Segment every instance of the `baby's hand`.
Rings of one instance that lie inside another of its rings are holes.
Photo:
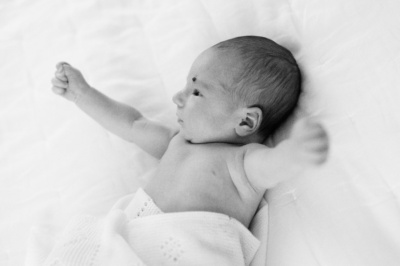
[[[299,121],[294,125],[290,138],[294,143],[296,148],[294,152],[298,160],[302,161],[303,163],[318,164],[325,162],[327,155],[329,147],[329,143],[327,134],[323,127],[317,122],[311,119],[307,118]]]
[[[65,98],[74,102],[78,100],[81,95],[91,88],[84,78],[80,71],[74,68],[67,63],[61,62],[56,65],[56,69],[55,76],[52,80],[52,88],[53,92],[64,97]]]

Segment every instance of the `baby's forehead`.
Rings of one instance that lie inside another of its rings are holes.
[[[224,51],[217,50],[215,49],[209,49],[200,54],[193,63],[187,78],[191,82],[197,82],[209,80],[210,81],[218,81],[224,83],[229,83],[233,82],[242,74],[243,66],[241,58],[235,53]]]
[[[226,95],[233,93],[235,89],[234,83],[231,77],[225,73],[217,73],[212,71],[208,73],[202,72],[195,72],[196,74],[190,73],[188,77],[187,76],[187,81],[189,85],[197,86],[197,88],[200,88],[212,93],[222,93]]]

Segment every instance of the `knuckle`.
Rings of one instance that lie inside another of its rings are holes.
[[[67,63],[68,62],[62,61],[57,64],[64,67],[70,65]]]

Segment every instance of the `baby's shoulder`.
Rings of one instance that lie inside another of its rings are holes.
[[[241,148],[239,152],[243,153],[243,156],[246,156],[246,154],[250,153],[257,150],[262,150],[268,148],[270,148],[264,144],[256,143],[251,143],[249,144],[248,144],[241,146]]]
[[[232,149],[227,154],[227,160],[232,162],[233,163],[234,163],[236,168],[239,167],[242,169],[244,174],[244,163],[248,155],[253,153],[254,151],[261,150],[267,148],[265,145],[256,143],[252,143],[241,146],[232,147]]]
[[[266,149],[268,149],[267,145],[255,143],[251,143],[239,147],[232,152],[228,159],[228,165],[232,165],[228,168],[234,169],[242,174],[246,179],[247,180],[248,175],[246,169],[248,165],[249,160],[256,164],[252,164],[255,165],[262,163],[256,155],[261,153]],[[254,162],[257,161],[257,163]]]
[[[260,197],[260,191],[255,188],[252,183],[246,171],[245,162],[247,154],[254,150],[259,149],[264,146],[260,144],[252,144],[254,143],[245,145],[233,147],[230,153],[227,153],[225,157],[227,169],[228,169],[231,179],[237,190],[243,199],[255,199]]]

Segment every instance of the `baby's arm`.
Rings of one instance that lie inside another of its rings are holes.
[[[73,102],[82,110],[108,130],[113,133],[128,141],[133,142],[150,154],[160,159],[166,150],[171,139],[176,134],[174,130],[163,125],[145,118],[139,111],[125,104],[113,100],[90,86],[85,80],[80,71],[65,63],[58,63],[56,74],[52,81],[54,92]]]
[[[251,144],[247,150],[244,157],[244,168],[247,176],[253,188],[259,191],[264,191],[283,181],[296,176],[300,174],[310,166],[322,164],[326,160],[328,151],[328,138],[326,132],[320,124],[308,119],[303,119],[295,124],[292,131],[289,139],[282,141],[276,148],[269,148],[264,145],[258,144]]]

